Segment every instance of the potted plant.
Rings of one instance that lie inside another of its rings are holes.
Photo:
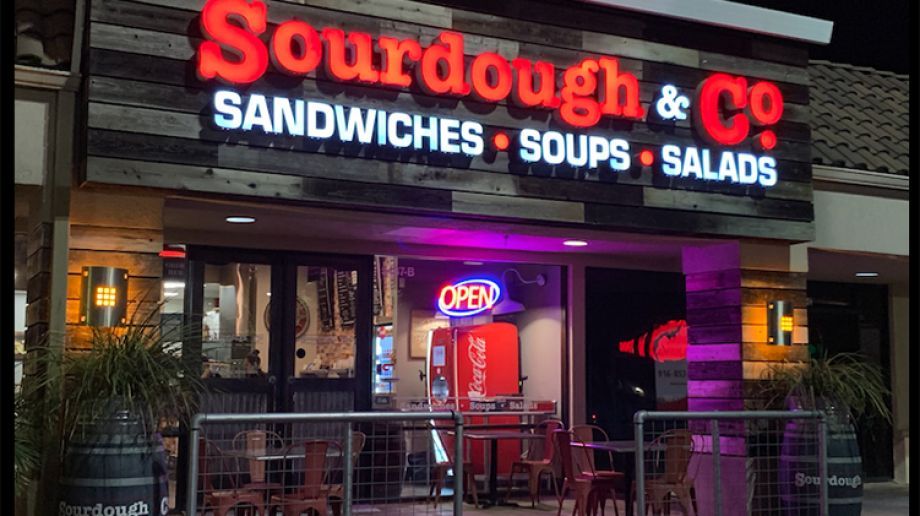
[[[160,432],[166,424],[187,423],[196,410],[199,396],[204,390],[199,367],[181,356],[181,342],[188,333],[181,330],[165,332],[150,319],[159,312],[155,309],[147,321],[130,321],[126,327],[93,328],[89,350],[64,354],[56,368],[47,368],[48,373],[36,383],[61,393],[58,403],[42,414],[24,418],[22,425],[39,424],[52,428],[62,451],[62,472],[58,487],[49,491],[59,493],[59,503],[54,512],[66,513],[141,514],[161,515],[168,510],[166,481],[167,475],[166,459]]]
[[[863,416],[880,417],[890,421],[891,416],[887,401],[888,393],[881,368],[861,355],[852,353],[842,353],[831,356],[826,354],[815,357],[798,366],[773,366],[767,373],[767,382],[763,382],[768,406],[777,407],[783,405],[790,410],[820,410],[826,414],[828,436],[825,442],[828,460],[826,479],[822,480],[818,474],[817,455],[819,438],[816,427],[811,421],[793,420],[786,424],[779,464],[779,475],[781,498],[786,507],[814,506],[821,481],[828,483],[829,514],[859,514],[861,507],[863,473],[861,456],[856,436],[855,421]]]

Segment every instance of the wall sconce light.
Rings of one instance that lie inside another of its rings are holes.
[[[105,327],[123,325],[126,321],[127,297],[127,285],[128,273],[126,269],[107,267],[91,266],[82,268],[81,300],[80,309],[80,323],[88,326]]]
[[[768,343],[774,345],[791,345],[794,324],[793,313],[793,308],[790,302],[777,300],[767,301],[767,333]]]

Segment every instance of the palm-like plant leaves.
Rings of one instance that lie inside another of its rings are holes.
[[[800,399],[810,408],[817,408],[819,399],[836,400],[844,404],[856,418],[864,414],[872,414],[880,416],[890,422],[892,417],[886,399],[890,392],[885,386],[884,377],[880,367],[868,361],[864,356],[854,353],[841,353],[829,357],[826,355],[809,360],[800,367],[772,367],[767,371],[765,379],[771,380],[763,383],[768,404],[774,406],[792,397]]]

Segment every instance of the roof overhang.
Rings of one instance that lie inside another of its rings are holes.
[[[580,0],[590,3],[711,25],[817,44],[826,44],[830,42],[833,26],[831,21],[722,0]]]

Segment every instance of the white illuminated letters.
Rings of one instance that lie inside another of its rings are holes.
[[[216,125],[223,129],[239,129],[242,123],[242,112],[239,107],[242,102],[240,95],[234,91],[222,90],[217,90],[214,96],[214,107],[215,111],[214,120]]]
[[[334,133],[335,129],[333,122],[334,115],[332,107],[328,104],[317,102],[307,102],[307,136],[311,138],[324,139],[331,137]],[[324,125],[320,125],[320,116]]]
[[[495,142],[492,148],[499,152],[507,150],[524,163],[553,166],[564,166],[588,171],[607,170],[617,172],[626,171],[633,167],[632,157],[642,154],[642,165],[669,177],[743,185],[775,186],[778,180],[776,160],[770,156],[759,156],[746,152],[667,144],[661,146],[658,160],[650,159],[649,149],[632,149],[629,140],[607,136],[525,128],[518,133],[515,147],[509,146],[509,135],[500,132],[486,136],[486,129],[478,122],[326,103],[321,101],[268,96],[256,93],[244,97],[236,91],[220,89],[213,93],[213,122],[216,127],[227,130],[258,131],[269,134],[325,140],[335,138],[342,142],[444,154],[483,155],[487,141]],[[655,106],[680,110],[682,105],[663,106]],[[665,95],[666,102],[680,100]]]
[[[767,156],[757,157],[752,154],[728,151],[722,151],[716,159],[711,157],[715,151],[693,147],[682,148],[671,144],[662,146],[660,155],[661,159],[661,172],[668,176],[685,178],[690,177],[706,180],[727,182],[735,184],[750,185],[757,183],[765,187],[773,186],[777,183],[776,162],[774,158]],[[718,162],[717,169],[711,166]]]

